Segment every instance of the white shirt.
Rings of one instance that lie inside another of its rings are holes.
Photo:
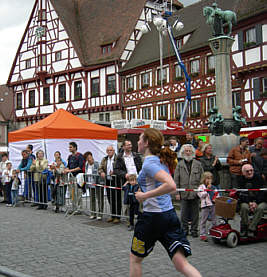
[[[130,155],[126,155],[125,151],[123,155],[123,156],[125,163],[127,171],[127,174],[136,174],[137,176],[137,172],[136,167],[134,161],[134,159],[132,153]]]
[[[3,184],[4,184],[11,181],[12,173],[12,169],[8,170],[9,169],[5,169],[2,173],[2,180]],[[9,175],[6,175],[6,171],[8,174]]]
[[[108,156],[107,163],[107,178],[110,179],[110,172],[113,172],[114,158],[114,154],[110,159]]]
[[[6,164],[11,161],[7,160],[5,161],[1,161],[0,164],[0,176],[1,174],[6,168]]]

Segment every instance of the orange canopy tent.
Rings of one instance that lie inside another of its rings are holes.
[[[89,122],[74,115],[62,109],[60,109],[55,112],[44,119],[36,123],[16,131],[11,132],[8,134],[9,148],[9,156],[13,164],[17,165],[21,158],[21,151],[27,147],[25,145],[32,144],[34,148],[34,153],[40,149],[44,150],[47,158],[50,163],[54,160],[54,151],[60,151],[62,155],[62,158],[66,160],[69,154],[68,147],[69,142],[74,141],[78,144],[78,152],[84,153],[84,152],[88,151],[92,152],[96,161],[100,162],[103,157],[106,153],[106,147],[112,144],[116,150],[117,148],[117,130]]]
[[[8,138],[9,142],[22,141],[22,140],[47,139],[73,138],[84,139],[106,139],[117,140],[117,130],[106,127],[89,122],[74,115],[62,109],[60,109],[55,112],[44,119],[36,123],[22,129],[8,133]]]

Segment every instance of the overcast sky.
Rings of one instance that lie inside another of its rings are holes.
[[[1,3],[0,8],[0,66],[0,84],[5,84],[8,78],[9,73],[18,48],[19,44],[24,32],[30,16],[35,0],[0,0]],[[200,0],[178,0],[186,6],[198,1]]]

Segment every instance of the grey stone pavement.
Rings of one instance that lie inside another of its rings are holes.
[[[127,230],[126,222],[116,225],[108,223],[104,220],[102,222],[92,221],[85,215],[76,215],[69,218],[64,217],[64,213],[57,214],[53,212],[51,207],[47,210],[37,210],[28,204],[14,208],[8,207],[0,203],[0,265],[16,271],[36,277],[67,277],[72,276],[87,277],[91,276],[98,277],[112,276],[113,277],[128,276],[130,243],[133,233]],[[210,240],[202,243],[198,238],[189,237],[193,254],[188,260],[206,277],[259,277],[266,276],[267,268],[266,262],[267,254],[267,242],[239,245],[235,248],[229,248],[225,245],[215,244]],[[160,276],[182,276],[176,272],[163,247],[158,242],[152,253],[143,261],[143,276],[149,277]]]

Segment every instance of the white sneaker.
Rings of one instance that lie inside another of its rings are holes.
[[[6,204],[7,207],[12,207],[12,204]]]
[[[93,216],[90,216],[90,219],[95,219],[97,217]]]
[[[102,217],[98,216],[97,219],[98,220],[102,220]]]

